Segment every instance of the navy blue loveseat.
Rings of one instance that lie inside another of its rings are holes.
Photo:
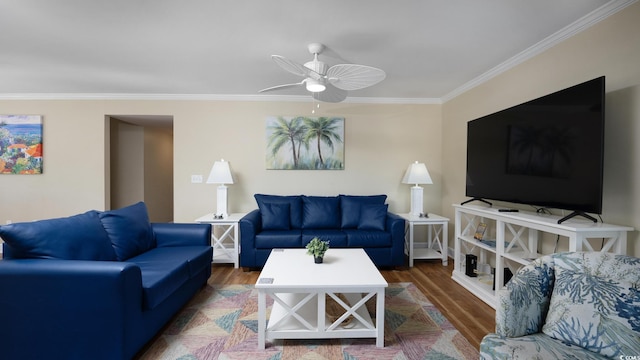
[[[259,207],[240,219],[240,266],[248,268],[258,268],[263,267],[272,249],[277,248],[302,248],[314,237],[329,241],[332,248],[363,248],[377,267],[405,266],[404,245],[404,237],[405,221],[400,216],[388,212],[385,195],[357,196],[350,195],[328,196],[311,196],[299,195],[287,196],[256,194],[255,199]]]
[[[0,226],[0,236],[5,241],[0,269],[0,359],[131,359],[206,282],[211,273],[212,249],[210,245],[211,227],[206,224],[149,223],[146,206],[142,202],[122,209],[102,212],[92,211],[70,217],[29,222]]]

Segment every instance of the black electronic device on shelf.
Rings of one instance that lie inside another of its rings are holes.
[[[512,271],[508,268],[504,268],[503,273],[503,286],[507,284],[512,277],[513,275]],[[495,282],[496,278],[495,269],[493,269],[493,281],[492,290],[495,290]]]
[[[604,147],[605,77],[600,77],[468,122],[467,148],[466,196],[482,201],[494,200],[568,210],[573,212],[558,223],[577,215],[596,220],[585,213],[602,213]]]
[[[466,254],[466,262],[465,266],[466,270],[465,269],[465,274],[470,277],[477,277],[477,256],[472,254]]]

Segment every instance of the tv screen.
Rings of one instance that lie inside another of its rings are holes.
[[[475,199],[489,199],[544,207],[570,210],[582,213],[602,213],[604,135],[604,107],[605,77],[600,77],[522,104],[468,122],[466,189],[466,195]]]

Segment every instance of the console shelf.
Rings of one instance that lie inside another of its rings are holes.
[[[466,276],[466,254],[473,254],[477,256],[478,264],[489,264],[483,266],[498,269],[510,268],[513,272],[544,254],[538,252],[538,241],[542,232],[569,238],[569,251],[600,251],[626,254],[627,246],[627,232],[635,230],[631,227],[592,222],[575,218],[561,224],[557,223],[559,216],[540,214],[525,211],[515,212],[500,212],[494,208],[469,204],[467,205],[453,205],[455,209],[455,247],[453,279],[486,303],[495,308],[497,304],[496,292],[504,286],[504,271],[495,271],[495,276],[482,272],[476,277]],[[484,223],[491,231],[483,237],[490,240],[481,241],[473,238],[479,223]],[[602,239],[602,249],[594,250],[588,239]]]

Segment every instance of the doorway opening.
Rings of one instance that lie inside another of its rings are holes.
[[[106,191],[106,203],[108,209],[117,209],[143,200],[148,208],[150,222],[172,222],[174,209],[173,198],[173,115],[106,115],[108,140],[105,145],[108,146],[106,164],[107,168]]]

